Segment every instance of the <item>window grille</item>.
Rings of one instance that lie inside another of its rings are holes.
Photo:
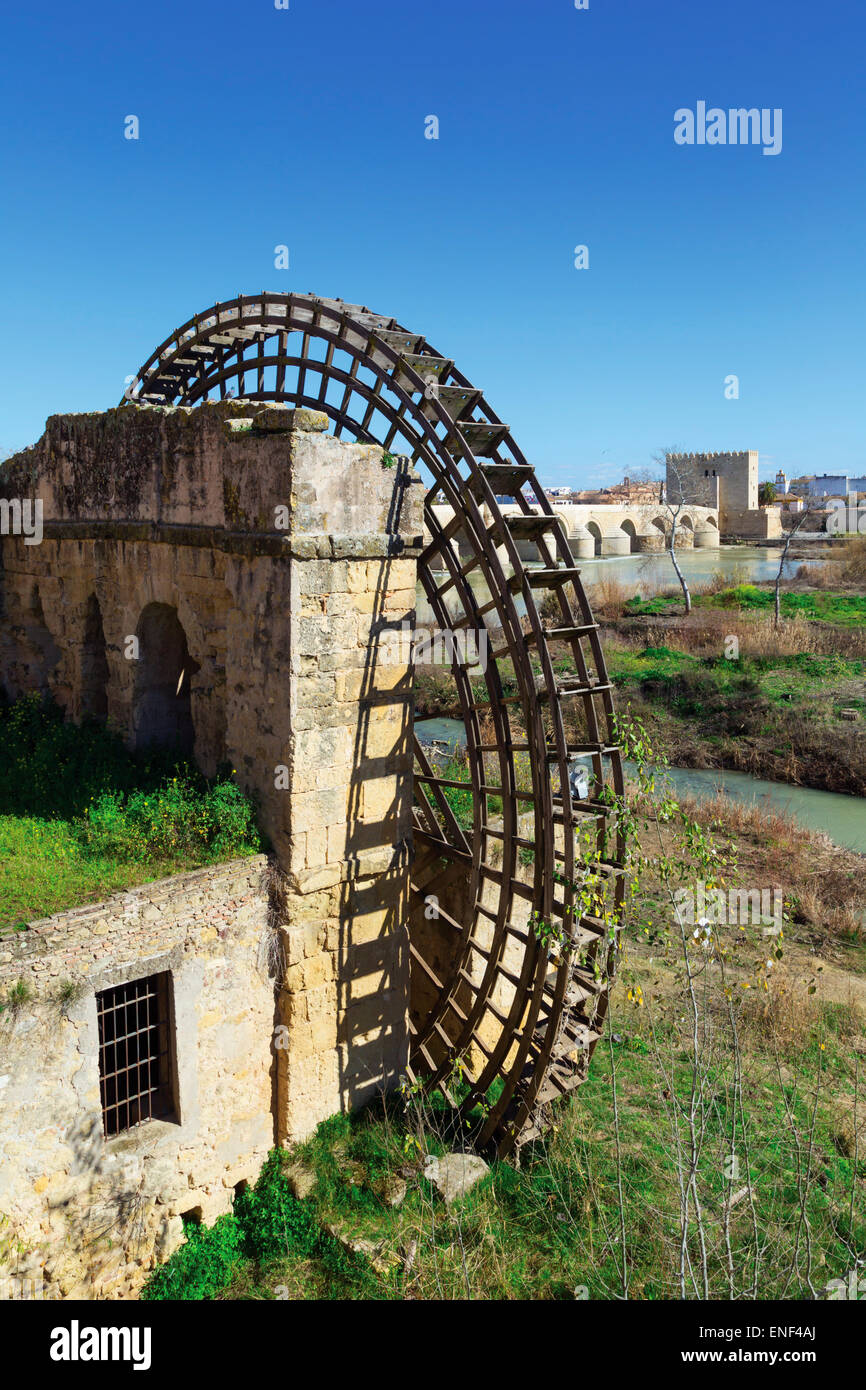
[[[97,1011],[99,1035],[99,1071],[104,1133],[110,1137],[154,1118],[176,1119],[174,1095],[169,976],[164,973],[118,985],[97,994]]]

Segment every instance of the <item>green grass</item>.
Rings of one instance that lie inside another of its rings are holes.
[[[101,900],[112,893],[176,871],[184,859],[152,859],[141,865],[119,860],[109,854],[88,853],[69,822],[47,821],[29,817],[0,816],[0,929],[17,926],[35,918],[50,915],[67,907]]]
[[[777,705],[801,702],[808,705],[814,702],[817,688],[862,677],[866,671],[866,662],[837,655],[820,656],[806,653],[767,657],[745,657],[732,661],[722,656],[702,658],[663,646],[636,651],[611,648],[607,654],[608,669],[614,683],[620,686],[655,684],[662,695],[676,706],[678,691],[684,697],[680,702],[684,713],[693,712],[688,694],[699,687],[725,698],[758,693]]]
[[[0,931],[75,905],[93,902],[136,884],[212,862],[258,852],[263,845],[255,823],[255,807],[231,779],[231,770],[225,767],[211,783],[186,762],[164,754],[143,758],[127,752],[118,736],[98,723],[81,728],[64,722],[59,711],[30,696],[0,710],[0,737],[4,751],[0,778]]]
[[[381,1297],[379,1285],[365,1259],[346,1249],[321,1226],[312,1207],[294,1197],[284,1173],[285,1154],[275,1151],[269,1156],[254,1187],[246,1189],[236,1197],[233,1212],[220,1217],[211,1228],[189,1223],[185,1228],[186,1241],[166,1263],[153,1272],[142,1292],[143,1301],[190,1301],[216,1298],[235,1283],[235,1296],[243,1296],[246,1285],[253,1296],[279,1298],[287,1277],[297,1281],[299,1269],[303,1271],[303,1287],[308,1297],[318,1297],[324,1289],[331,1298]]]
[[[520,1167],[501,1162],[466,1196],[447,1209],[423,1176],[423,1154],[444,1151],[434,1109],[406,1110],[396,1098],[322,1123],[310,1141],[270,1160],[267,1179],[236,1213],[241,1229],[229,1270],[201,1233],[152,1278],[148,1297],[472,1299],[572,1300],[581,1288],[592,1298],[613,1298],[621,1292],[620,1210],[624,1218],[630,1296],[654,1300],[677,1298],[678,1196],[666,1074],[661,1074],[644,1018],[616,1011],[612,1054],[605,1043],[596,1053],[588,1080],[576,1095],[560,1104],[549,1134],[522,1150]],[[806,1201],[816,1286],[844,1276],[866,1237],[863,1203],[857,1196],[851,1228],[850,1187],[866,1179],[866,1161],[855,1164],[839,1135],[833,1108],[836,1097],[852,1090],[851,1010],[827,1005],[797,1041],[780,1080],[768,1051],[745,1054],[744,1116],[751,1145],[733,1186],[738,1190],[751,1178],[764,1257],[757,1297],[770,1299],[785,1292],[791,1265],[798,1197],[816,1087],[819,1096]],[[705,1221],[711,1296],[728,1297],[722,1219],[729,1181],[724,1168],[734,1114],[728,1076],[709,1068],[706,1142],[699,1163],[698,1180]],[[749,1282],[755,1232],[748,1201],[732,1209],[731,1239],[738,1286]],[[693,1074],[684,1040],[672,1027],[655,1030],[682,1103],[689,1097]],[[326,1244],[331,1230],[396,1258],[387,1270]],[[301,1163],[315,1178],[307,1200],[289,1198],[279,1174],[284,1162]],[[788,1297],[808,1298],[803,1249]],[[620,1128],[620,1167],[614,1140],[611,1076],[615,1064]],[[399,1206],[388,1204],[396,1183],[406,1187]],[[799,1157],[785,1102],[795,1118],[801,1145]],[[698,1232],[692,1228],[689,1254],[699,1260]],[[215,1261],[220,1288],[207,1289]],[[451,1134],[445,1148],[459,1147]]]
[[[451,781],[466,782],[467,786],[466,792],[459,788],[444,788],[443,793],[461,829],[468,830],[473,826],[473,796],[471,788],[468,758],[464,750],[457,750],[437,771],[437,775]]]
[[[827,591],[800,593],[782,591],[780,605],[782,617],[791,618],[799,615],[807,619],[843,626],[858,627],[866,625],[866,595],[855,593],[842,593]],[[774,606],[774,590],[749,584],[741,584],[712,595],[698,595],[693,597],[693,608],[716,608],[752,611],[772,611]],[[637,596],[624,604],[624,611],[632,616],[677,614],[682,608],[682,596],[660,595],[644,600]]]

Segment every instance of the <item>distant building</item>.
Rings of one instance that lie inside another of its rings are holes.
[[[758,451],[749,450],[737,452],[667,454],[666,494],[670,504],[676,505],[679,500],[718,509],[719,527],[722,534],[751,539],[771,539],[781,535],[780,515],[776,509],[760,509],[758,502]]]
[[[644,480],[638,481],[626,476],[622,483],[614,485],[605,490],[611,498],[634,502],[653,502],[659,500],[660,480]]]
[[[861,493],[866,492],[866,477],[851,477],[847,475],[820,475],[796,481],[804,483],[806,495],[813,497],[848,497],[852,492]]]
[[[785,494],[789,491],[789,479],[782,469],[777,471],[774,484],[775,488]]]

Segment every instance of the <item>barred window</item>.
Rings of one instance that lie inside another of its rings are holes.
[[[104,1133],[110,1137],[151,1119],[176,1120],[170,977],[167,972],[112,987],[97,994],[97,1010],[99,1034],[99,1071]]]

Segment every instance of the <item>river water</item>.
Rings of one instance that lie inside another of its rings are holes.
[[[668,773],[677,796],[691,795],[699,800],[710,799],[720,790],[732,801],[778,811],[808,829],[823,831],[838,845],[866,854],[866,799],[837,793],[767,781],[736,771],[670,768]],[[427,743],[434,740],[451,748],[460,747],[465,741],[465,732],[460,721],[451,719],[431,719],[416,722],[415,729],[421,741]],[[627,773],[632,769],[625,763]]]
[[[806,828],[823,831],[840,845],[866,854],[866,799],[758,779],[742,772],[672,768],[669,773],[676,793],[708,800],[720,789],[730,800],[781,812]],[[719,571],[734,583],[753,582],[775,578],[779,561],[778,550],[748,546],[724,546],[715,551],[680,551],[677,557],[690,584],[705,583]],[[657,554],[580,561],[582,581],[589,590],[599,579],[610,576],[633,593],[650,593],[676,581],[669,555]],[[457,720],[435,719],[416,722],[416,731],[423,742],[434,739],[451,748],[461,746],[465,740],[463,725]],[[792,575],[801,564],[820,564],[825,557],[804,560],[801,555],[786,563],[786,576]],[[426,601],[419,595],[418,624],[429,624],[433,619]],[[472,575],[478,594],[486,593],[477,576]]]
[[[677,559],[690,586],[704,584],[721,572],[733,584],[773,580],[778,572],[779,550],[770,548],[744,545],[724,545],[712,550],[683,550],[677,552]],[[578,561],[582,583],[589,590],[602,579],[610,579],[619,582],[631,595],[646,596],[666,587],[679,585],[669,555],[665,552],[660,554],[635,555]],[[783,578],[790,578],[802,564],[811,565],[820,564],[827,557],[803,558],[802,554],[786,561]],[[419,585],[417,603],[417,622],[424,627],[433,624],[432,612]],[[469,576],[471,587],[482,603],[490,596],[483,580],[476,572]],[[445,598],[451,613],[455,606],[449,595]],[[522,601],[517,599],[518,612],[522,612]],[[444,583],[444,573],[438,582]]]
[[[720,789],[729,800],[779,812],[808,829],[823,831],[837,844],[866,854],[866,799],[854,796],[763,780],[738,771],[671,768],[668,773],[677,795],[694,795],[698,800],[711,799]]]
[[[778,549],[743,545],[723,545],[715,549],[677,551],[677,560],[688,582],[695,585],[704,584],[720,572],[734,584],[774,580],[778,571],[780,556]],[[678,584],[669,553],[659,553],[579,561],[582,583],[589,588],[603,578],[612,578],[634,592],[650,591]],[[790,577],[803,564],[821,563],[819,559],[788,558],[782,577]]]

